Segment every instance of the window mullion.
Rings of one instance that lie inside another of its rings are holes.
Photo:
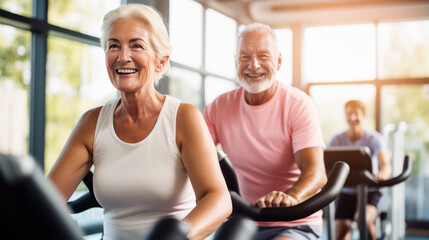
[[[44,170],[45,139],[46,93],[45,95],[46,87],[46,67],[47,45],[47,29],[42,29],[42,31],[32,33],[31,42],[31,70],[30,93],[30,111],[29,142],[29,153],[34,157],[41,167]],[[47,7],[48,5],[47,0],[33,1],[33,14],[34,18],[42,21],[47,22]]]

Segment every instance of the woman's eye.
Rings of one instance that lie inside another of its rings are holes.
[[[112,49],[120,47],[116,44],[111,44],[110,46],[109,44],[109,49]]]
[[[135,44],[131,46],[133,47],[131,48],[139,49],[137,48],[145,49],[139,44]]]

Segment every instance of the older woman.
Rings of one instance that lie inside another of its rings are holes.
[[[81,117],[54,166],[48,175],[66,200],[70,197],[91,166],[95,165],[94,178],[94,189],[96,197],[104,209],[104,239],[140,239],[157,220],[165,216],[171,216],[181,220],[190,226],[189,239],[202,239],[211,234],[231,213],[231,204],[229,195],[217,161],[216,152],[206,125],[198,109],[192,105],[183,103],[170,96],[163,95],[155,89],[155,85],[168,69],[171,49],[166,28],[160,16],[153,8],[140,4],[129,4],[120,7],[106,14],[103,21],[101,43],[105,53],[106,65],[110,80],[113,86],[120,91],[120,98],[88,111]]]

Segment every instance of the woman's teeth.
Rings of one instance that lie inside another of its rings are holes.
[[[119,74],[128,74],[137,72],[137,70],[133,69],[118,69],[115,71]]]

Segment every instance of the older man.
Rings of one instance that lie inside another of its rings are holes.
[[[307,199],[316,193],[326,183],[326,177],[323,159],[324,144],[316,111],[310,98],[300,90],[283,84],[276,79],[276,72],[280,69],[282,58],[278,50],[276,36],[270,27],[257,23],[245,27],[238,37],[238,47],[236,59],[237,74],[241,87],[220,96],[204,110],[204,116],[215,144],[220,144],[229,157],[235,167],[242,195],[245,199],[261,208],[268,207],[290,206],[295,205]],[[258,222],[259,228],[257,239],[273,239],[277,240],[292,239],[315,239],[320,238],[322,231],[322,212],[320,211],[310,216],[293,222]]]

